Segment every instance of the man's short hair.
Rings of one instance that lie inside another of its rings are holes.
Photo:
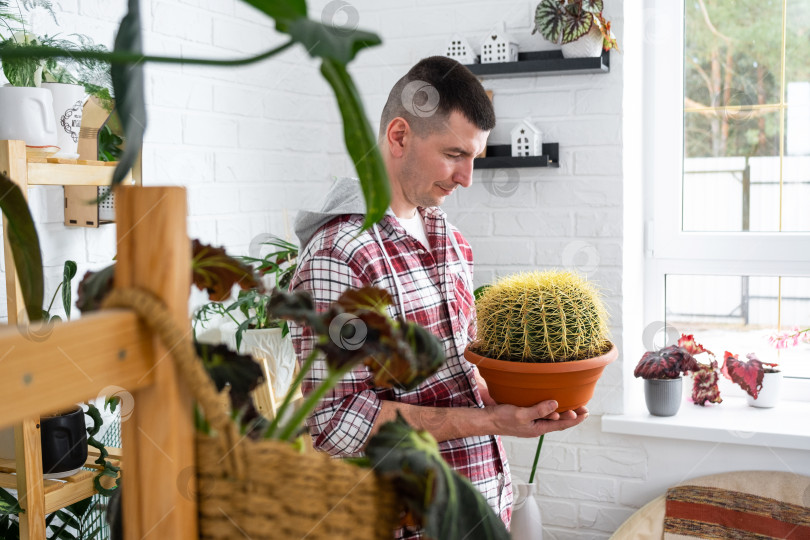
[[[490,131],[495,125],[495,116],[492,104],[480,82],[471,71],[455,60],[442,56],[432,56],[422,60],[410,69],[392,88],[382,113],[379,134],[380,140],[384,138],[388,125],[394,118],[401,117],[407,121],[413,131],[420,137],[424,137],[443,128],[451,112],[456,111],[460,113],[471,123],[483,131]]]

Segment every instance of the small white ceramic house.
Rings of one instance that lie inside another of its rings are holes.
[[[528,118],[523,120],[511,130],[511,153],[512,157],[517,157],[540,156],[542,153],[542,133]]]
[[[474,50],[466,38],[458,34],[454,34],[451,38],[446,47],[445,56],[454,59],[463,64],[471,64],[479,62]]]
[[[498,27],[485,36],[482,41],[481,54],[481,63],[516,62],[518,59],[518,46],[517,42],[511,35],[507,33],[505,23],[502,21]]]

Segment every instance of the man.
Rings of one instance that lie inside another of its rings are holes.
[[[372,285],[387,289],[395,302],[389,313],[415,322],[434,333],[445,345],[446,365],[412,391],[372,388],[370,371],[358,366],[326,397],[307,422],[315,447],[336,456],[358,456],[382,424],[395,419],[398,410],[414,428],[428,430],[438,441],[444,460],[471,480],[508,527],[511,515],[512,491],[508,464],[499,435],[532,437],[580,424],[587,415],[587,409],[556,414],[556,403],[548,401],[526,408],[494,404],[476,368],[462,357],[465,346],[476,336],[472,272],[472,251],[464,238],[448,221],[439,206],[458,188],[472,185],[473,158],[485,148],[487,137],[496,122],[492,105],[478,79],[458,62],[444,57],[430,57],[419,62],[394,86],[382,113],[378,143],[387,169],[392,192],[391,207],[382,221],[366,232],[360,233],[366,207],[357,180],[339,179],[330,191],[321,212],[301,212],[295,222],[302,249],[291,289],[310,291],[319,310],[323,310],[346,289]],[[314,345],[307,328],[293,327],[293,340],[300,359],[306,358]],[[305,394],[326,377],[325,363],[318,362],[302,386]],[[418,533],[398,531],[400,537],[418,537]]]

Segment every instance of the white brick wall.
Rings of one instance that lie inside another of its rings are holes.
[[[480,285],[513,271],[560,267],[578,269],[605,290],[614,341],[623,352],[625,331],[631,348],[640,334],[624,326],[637,312],[640,281],[626,278],[637,274],[639,178],[626,176],[626,164],[638,150],[625,149],[624,64],[642,43],[626,44],[622,0],[606,0],[606,11],[625,54],[611,54],[611,74],[485,80],[485,87],[494,90],[498,123],[489,141],[507,144],[511,125],[530,114],[550,142],[560,142],[560,168],[475,172],[474,185],[446,203],[449,218],[468,236],[476,255],[476,283]],[[319,64],[298,47],[275,59],[239,69],[149,65],[147,73],[149,124],[144,151],[144,183],[188,186],[190,235],[243,254],[253,236],[266,232],[287,235],[297,209],[316,205],[333,175],[355,174],[346,156],[334,96],[316,69]],[[809,472],[802,452],[603,434],[599,414],[623,410],[624,378],[622,357],[604,372],[591,405],[592,417],[576,429],[547,435],[538,470],[535,492],[543,511],[545,539],[606,538],[634,510],[685,478],[729,470],[763,468]],[[374,0],[349,0],[359,18],[359,27],[379,32],[385,44],[362,52],[351,66],[374,131],[390,86],[422,57],[443,52],[447,37],[456,31],[467,36],[475,48],[497,20],[504,19],[524,51],[554,47],[530,32],[536,0],[488,2],[481,0],[418,0],[402,3]],[[146,51],[170,55],[233,57],[257,52],[282,42],[264,16],[239,0],[143,0]],[[69,256],[79,261],[79,273],[108,264],[114,253],[114,229],[65,229],[61,224],[61,194],[58,188],[32,193],[31,201],[43,240],[47,291],[52,292],[60,278],[62,260]],[[110,46],[115,26],[125,8],[124,1],[60,0],[58,10],[63,32],[80,31]],[[527,480],[537,441],[508,438],[504,441],[515,475]],[[318,20],[328,0],[309,0],[310,16]],[[5,290],[0,290],[0,315],[5,315]]]

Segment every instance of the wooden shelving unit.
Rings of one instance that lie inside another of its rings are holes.
[[[465,64],[468,69],[480,77],[508,77],[541,76],[567,74],[589,74],[608,73],[610,69],[610,51],[604,51],[600,57],[586,58],[563,58],[561,50],[542,51],[519,52],[517,62],[511,62],[480,64]]]
[[[15,434],[16,461],[0,460],[0,487],[16,488],[22,511],[20,515],[20,540],[45,538],[45,515],[95,493],[92,482],[94,472],[83,471],[62,481],[43,480],[39,417],[31,417],[14,426]],[[116,163],[86,160],[69,160],[58,158],[28,157],[24,141],[2,140],[0,144],[0,170],[18,184],[27,201],[28,187],[40,185],[53,186],[102,186],[110,184]],[[3,220],[8,318],[8,324],[13,326],[25,322],[25,309],[7,235],[8,225],[4,216]],[[141,185],[139,161],[133,174],[128,175],[124,183]],[[97,451],[92,446],[89,450],[88,467],[97,467],[92,461],[98,456]],[[120,459],[120,451],[115,451],[116,456]]]
[[[90,447],[85,465],[86,468],[96,469],[93,471],[82,470],[75,474],[61,479],[48,479],[42,480],[42,489],[44,493],[44,505],[46,514],[50,513],[91,496],[96,493],[93,483],[94,477],[103,468],[94,462],[100,454],[96,448]],[[14,460],[0,459],[0,487],[8,489],[18,489],[17,482],[17,465]],[[120,466],[122,459],[121,449],[117,448],[107,447],[109,454],[107,459],[113,466]]]
[[[538,156],[522,157],[511,157],[511,145],[493,145],[487,146],[486,157],[474,159],[474,169],[480,169],[534,167],[542,167],[559,168],[559,143],[547,143],[542,145],[542,155]]]

